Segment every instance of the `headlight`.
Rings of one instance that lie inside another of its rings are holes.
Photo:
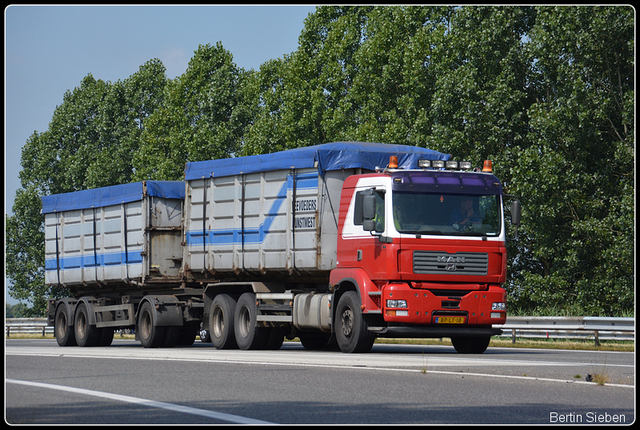
[[[406,300],[387,300],[386,303],[386,307],[389,308],[407,308],[408,306]]]
[[[506,303],[502,302],[495,302],[497,303],[492,303],[492,305],[491,309],[494,310],[506,311]]]

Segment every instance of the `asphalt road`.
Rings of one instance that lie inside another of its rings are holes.
[[[367,354],[305,351],[299,343],[287,343],[278,351],[217,351],[211,345],[197,342],[193,346],[167,349],[145,349],[133,340],[115,340],[111,347],[59,348],[54,340],[5,340],[5,420],[11,424],[230,424],[517,424],[575,423],[590,424],[631,423],[635,421],[635,369],[633,353],[611,352],[490,348],[481,355],[459,355],[451,346],[377,345]],[[605,374],[609,380],[602,386],[584,380],[588,375]]]

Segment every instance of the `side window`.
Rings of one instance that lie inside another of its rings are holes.
[[[383,232],[384,230],[385,197],[384,193],[378,192],[374,192],[376,200],[375,232]],[[364,195],[369,194],[374,190],[371,189],[357,192],[356,195],[354,213],[354,225],[363,225],[364,218],[363,213],[363,199]]]

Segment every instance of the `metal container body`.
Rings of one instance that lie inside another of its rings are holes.
[[[60,285],[70,288],[73,292],[106,291],[116,288],[147,288],[153,284],[180,284],[182,251],[181,225],[184,205],[184,182],[167,182],[146,181],[140,183],[128,184],[43,197],[43,211],[45,218],[45,281],[47,285]]]
[[[336,266],[336,255],[339,197],[344,179],[356,171],[332,171],[320,176],[317,168],[288,169],[220,177],[214,177],[187,181],[187,204],[185,212],[185,270],[196,279],[214,276],[226,280],[243,276],[255,278],[279,274],[287,276],[303,275],[328,279],[328,272]]]

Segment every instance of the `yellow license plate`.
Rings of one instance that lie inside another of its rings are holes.
[[[464,324],[465,322],[465,317],[435,317],[435,323],[438,324]]]

